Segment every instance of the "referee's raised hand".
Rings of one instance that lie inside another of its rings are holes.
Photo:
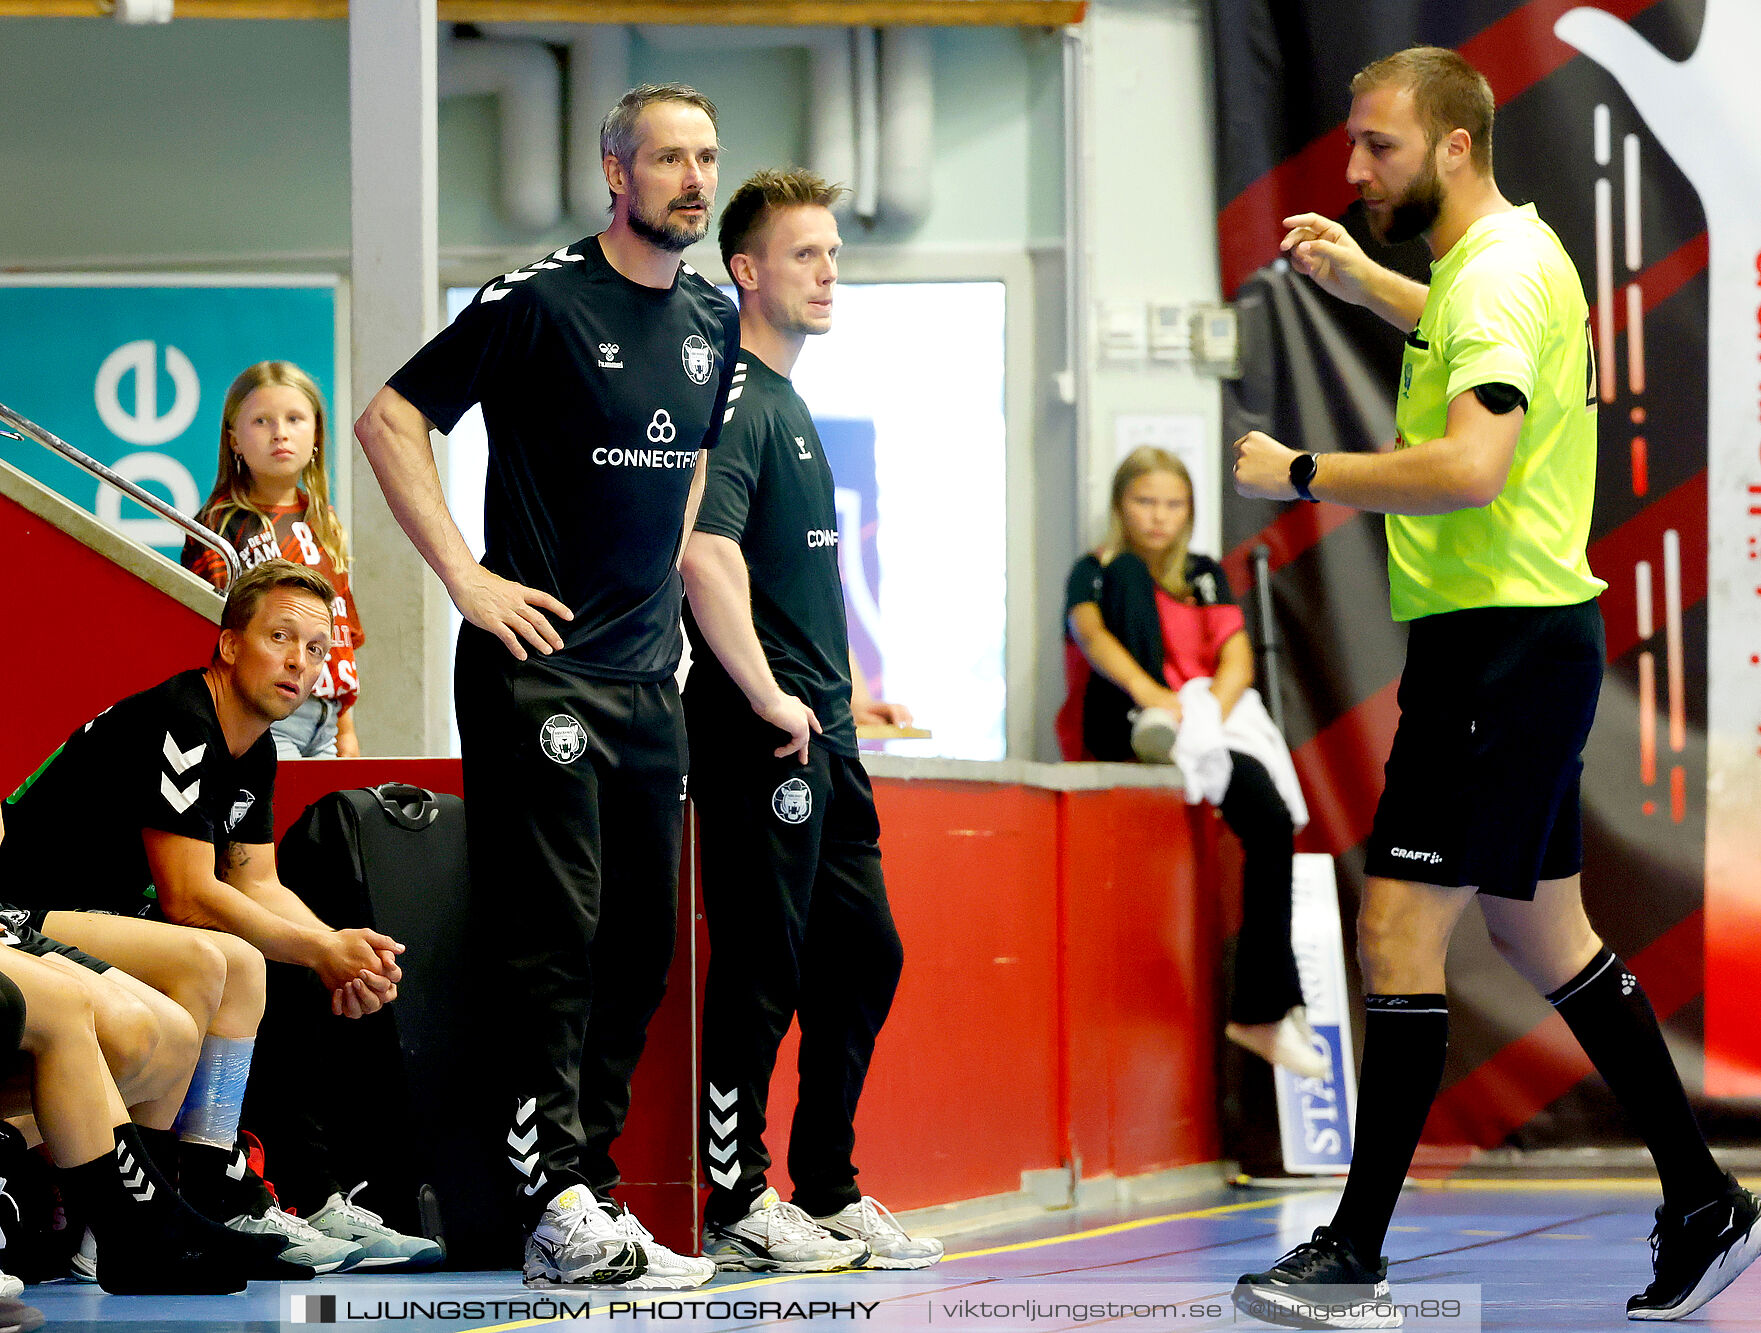
[[[526,643],[546,655],[563,648],[563,640],[545,613],[555,614],[566,621],[573,618],[571,610],[554,596],[504,578],[477,564],[449,591],[461,615],[472,624],[497,636],[517,660],[527,661]]]

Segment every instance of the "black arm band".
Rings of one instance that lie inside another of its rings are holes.
[[[1475,386],[1473,392],[1480,402],[1494,415],[1503,415],[1519,407],[1526,411],[1529,405],[1526,395],[1509,383],[1494,382]]]

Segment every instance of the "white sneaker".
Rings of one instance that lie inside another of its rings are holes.
[[[775,1188],[767,1188],[745,1216],[734,1222],[709,1228],[704,1251],[718,1269],[770,1272],[825,1272],[863,1266],[868,1257],[868,1246],[860,1240],[835,1237],[795,1205],[782,1202]]]
[[[1296,1005],[1276,1024],[1243,1025],[1229,1022],[1225,1029],[1225,1037],[1275,1065],[1283,1065],[1299,1077],[1318,1079],[1327,1078],[1331,1071],[1329,1063],[1316,1048],[1317,1039],[1306,1018],[1306,1008]]]
[[[444,1252],[438,1243],[425,1237],[404,1235],[385,1225],[382,1216],[355,1203],[355,1197],[367,1184],[362,1181],[344,1197],[340,1192],[332,1194],[321,1208],[308,1219],[309,1224],[326,1236],[361,1246],[365,1253],[355,1266],[361,1270],[396,1271],[417,1271],[435,1267],[444,1260]]]
[[[336,1239],[318,1230],[305,1220],[292,1215],[275,1206],[270,1206],[262,1216],[242,1214],[224,1223],[229,1229],[246,1234],[265,1234],[282,1236],[289,1241],[279,1257],[287,1262],[308,1265],[318,1274],[349,1271],[359,1265],[368,1253],[364,1247],[351,1241]]]
[[[686,1289],[703,1285],[713,1278],[717,1270],[716,1263],[707,1258],[680,1255],[659,1243],[628,1209],[620,1208],[611,1221],[618,1234],[633,1242],[639,1243],[647,1258],[647,1273],[634,1285],[655,1288]]]
[[[93,1284],[97,1283],[96,1244],[94,1233],[88,1227],[84,1230],[79,1247],[69,1261],[70,1275],[75,1282]],[[0,1274],[6,1281],[0,1281],[0,1297],[17,1296],[20,1292],[11,1291],[6,1283],[18,1280],[7,1278],[5,1274]]]
[[[944,1255],[943,1241],[932,1237],[912,1238],[899,1224],[890,1212],[874,1198],[864,1195],[857,1203],[849,1205],[834,1215],[814,1219],[818,1225],[834,1236],[865,1242],[872,1254],[865,1266],[872,1269],[918,1269],[938,1263]]]
[[[24,1284],[20,1278],[0,1271],[0,1298],[15,1298],[22,1295],[24,1288]],[[83,1280],[96,1281],[95,1274],[92,1278]]]
[[[1142,763],[1172,764],[1174,747],[1178,726],[1171,711],[1157,707],[1139,709],[1132,715],[1131,740],[1133,751]]]
[[[523,1269],[525,1283],[530,1286],[565,1285],[633,1289],[677,1289],[698,1286],[713,1276],[713,1265],[703,1272],[696,1262],[666,1251],[629,1213],[609,1214],[585,1186],[570,1186],[553,1198],[526,1243]]]

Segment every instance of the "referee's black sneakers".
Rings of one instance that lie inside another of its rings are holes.
[[[1367,1329],[1400,1327],[1402,1320],[1400,1309],[1392,1303],[1385,1257],[1373,1269],[1362,1262],[1345,1235],[1327,1226],[1317,1227],[1311,1240],[1290,1250],[1268,1271],[1241,1275],[1231,1297],[1238,1312],[1263,1321],[1285,1327]]]
[[[1736,1279],[1761,1253],[1761,1230],[1756,1221],[1761,1212],[1756,1196],[1727,1175],[1727,1188],[1719,1198],[1687,1214],[1676,1215],[1659,1206],[1650,1239],[1653,1255],[1654,1280],[1644,1292],[1629,1299],[1626,1312],[1631,1320],[1674,1320],[1696,1311]]]

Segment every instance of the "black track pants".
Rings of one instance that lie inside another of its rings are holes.
[[[713,1185],[706,1216],[713,1224],[742,1216],[765,1187],[770,1158],[763,1144],[767,1097],[780,1041],[797,1015],[800,1023],[799,1088],[788,1162],[795,1204],[822,1216],[857,1200],[853,1121],[876,1039],[890,1009],[902,966],[902,949],[884,891],[872,788],[860,762],[813,745],[809,764],[771,758],[766,747],[739,746],[744,763],[728,760],[734,745],[705,741],[692,783],[701,832],[704,897],[711,948],[704,1013],[703,1168]]]
[[[500,954],[485,999],[494,1008],[509,1118],[505,1147],[528,1224],[560,1188],[583,1182],[602,1196],[619,1182],[610,1151],[628,1112],[631,1075],[643,1050],[646,1026],[661,1001],[673,951],[686,763],[682,710],[674,682],[624,683],[579,677],[538,659],[517,663],[499,642],[467,626],[460,638],[455,681],[463,753],[474,912],[486,949]]]

